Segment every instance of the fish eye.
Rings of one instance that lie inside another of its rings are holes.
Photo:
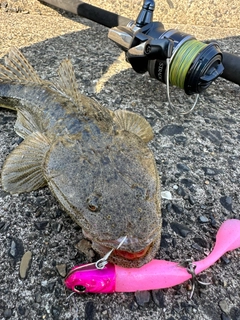
[[[89,204],[88,205],[89,210],[93,212],[97,211],[97,207],[93,205]]]
[[[80,293],[84,293],[86,291],[86,287],[81,285],[78,285],[74,287],[74,291]]]
[[[96,194],[94,194],[90,195],[87,199],[87,206],[90,211],[95,212],[99,211],[100,209],[100,195]]]

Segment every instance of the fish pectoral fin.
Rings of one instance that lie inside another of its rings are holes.
[[[57,86],[61,93],[62,93],[72,100],[76,105],[80,107],[81,105],[81,95],[79,91],[73,67],[71,61],[68,59],[64,59],[61,63],[58,70],[59,79],[57,81]]]
[[[152,128],[145,118],[140,115],[137,114],[126,110],[118,110],[114,112],[113,120],[120,126],[121,130],[122,129],[133,133],[140,137],[146,143],[153,139],[153,132]]]
[[[12,47],[9,53],[5,58],[5,65],[7,66],[0,65],[0,80],[15,81],[22,83],[34,83],[41,84],[45,81],[41,79],[33,68],[27,60],[23,55],[17,48],[13,47]]]
[[[43,164],[46,154],[50,147],[50,144],[46,136],[38,132],[34,132],[29,136],[17,147],[13,150],[7,158],[3,166],[2,173],[2,185],[4,190],[12,194],[16,194],[24,192],[29,192],[37,189],[44,186],[47,183],[44,177],[43,168]]]
[[[36,132],[40,130],[41,129],[37,126],[31,113],[29,113],[27,109],[22,108],[22,111],[19,106],[18,108],[17,115],[17,120],[14,127],[16,133],[24,139],[25,139],[34,132]]]
[[[25,139],[34,132],[37,132],[42,130],[41,123],[38,124],[37,125],[33,116],[28,110],[23,108],[20,106],[18,106],[17,115],[17,120],[14,126],[14,129],[17,134],[24,139]]]

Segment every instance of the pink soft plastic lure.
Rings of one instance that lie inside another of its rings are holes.
[[[109,263],[101,270],[96,268],[94,264],[87,264],[74,267],[67,276],[65,283],[68,288],[78,293],[102,293],[125,292],[134,292],[140,290],[149,290],[166,288],[174,286],[184,282],[192,277],[188,272],[186,268],[182,267],[177,263],[163,260],[152,260],[151,262],[140,268],[125,268]],[[194,262],[196,275],[212,265],[225,253],[240,247],[240,220],[232,219],[224,222],[217,233],[215,246],[212,252],[204,259]]]

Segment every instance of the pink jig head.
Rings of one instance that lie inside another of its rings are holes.
[[[98,270],[97,265],[93,263],[74,267],[69,273],[65,281],[66,286],[70,289],[78,293],[90,292],[95,293],[128,292],[132,292],[140,290],[149,290],[166,288],[174,286],[184,282],[192,278],[192,276],[187,269],[181,266],[176,262],[161,260],[153,260],[140,268],[125,268],[109,263],[104,258],[98,261],[104,262],[103,263]],[[215,246],[211,253],[205,258],[199,261],[194,262],[195,270],[195,274],[197,274],[208,268],[212,265],[225,253],[240,247],[240,220],[232,219],[224,222],[221,226],[217,233]]]
[[[108,293],[115,292],[115,279],[116,275],[115,270],[115,266],[107,261],[109,257],[115,248],[113,248],[102,258],[95,263],[84,264],[72,268],[64,282],[68,288],[77,293],[85,293],[89,292],[94,293]],[[120,243],[116,249],[119,249],[127,237],[125,236]]]
[[[77,293],[89,293],[87,292],[96,293],[108,293],[115,292],[115,268],[113,264],[107,263],[103,269],[98,269],[93,262],[89,264],[85,264],[72,268],[70,272],[65,280],[65,284],[68,288]]]

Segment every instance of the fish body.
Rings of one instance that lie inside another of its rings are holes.
[[[17,111],[17,120],[15,126],[15,132],[25,140],[7,157],[2,169],[2,185],[4,190],[13,194],[32,191],[47,185],[65,210],[82,228],[84,236],[91,240],[93,249],[103,256],[111,249],[117,247],[124,237],[127,237],[119,250],[115,250],[110,258],[110,262],[127,267],[139,267],[153,259],[160,245],[161,222],[160,201],[160,184],[154,157],[147,144],[153,137],[152,129],[145,119],[139,115],[124,110],[112,111],[100,105],[94,100],[81,94],[78,90],[72,66],[70,60],[64,60],[59,67],[59,79],[55,83],[41,79],[22,54],[14,47],[5,60],[6,66],[0,65],[0,106],[9,108]]]

